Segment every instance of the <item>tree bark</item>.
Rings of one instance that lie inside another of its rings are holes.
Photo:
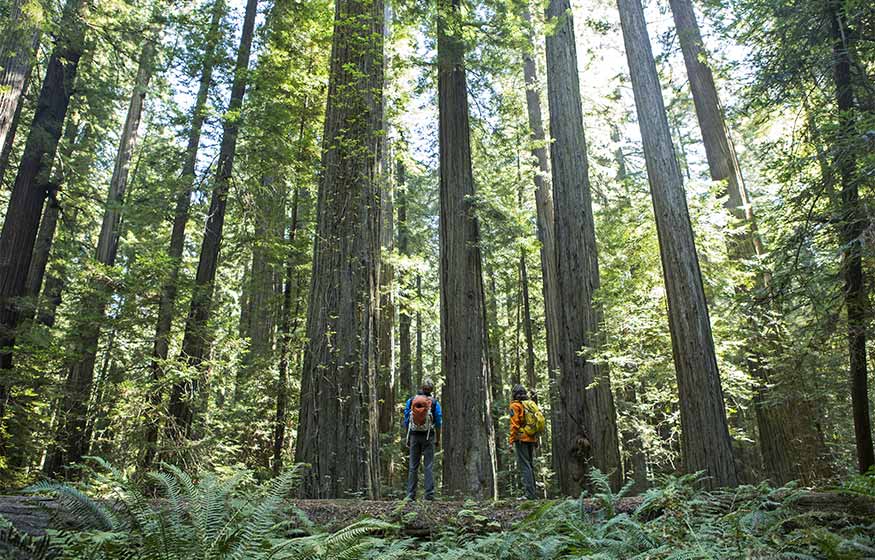
[[[50,173],[72,92],[78,64],[82,53],[85,29],[84,20],[86,2],[82,0],[68,0],[64,7],[62,31],[56,40],[37,102],[37,106],[12,190],[0,239],[0,371],[9,371],[13,366],[13,349],[18,318],[17,299],[25,293],[27,276],[46,193],[40,186]],[[0,383],[0,423],[2,423],[10,389],[5,380]]]
[[[505,366],[503,362],[504,349],[502,341],[502,326],[499,322],[498,311],[498,296],[495,273],[492,267],[487,263],[486,270],[489,286],[486,296],[487,316],[487,325],[490,335],[490,342],[489,363],[492,381],[491,386],[493,401],[500,402],[502,398],[501,392],[502,382],[505,372]]]
[[[295,188],[293,195],[287,246],[288,254],[285,265],[282,310],[279,331],[280,352],[276,390],[276,408],[274,426],[273,457],[273,473],[277,476],[283,469],[283,452],[285,448],[285,435],[287,418],[290,359],[292,336],[297,325],[300,281],[296,272],[295,244],[298,230],[300,189]]]
[[[526,381],[530,393],[534,395],[538,394],[537,379],[535,369],[535,358],[532,321],[531,315],[528,285],[528,276],[526,260],[526,252],[522,249],[519,262],[521,285],[522,311],[522,320],[526,349],[525,355],[527,360],[525,361]]]
[[[271,256],[275,246],[283,237],[281,214],[285,213],[284,201],[285,195],[279,192],[278,184],[273,176],[263,175],[258,189],[252,194],[255,202],[254,215],[255,236],[252,246],[252,260],[248,285],[247,320],[244,325],[244,337],[249,339],[249,347],[244,356],[243,367],[238,368],[233,396],[233,404],[239,404],[244,401],[248,385],[271,370],[274,363],[274,355],[273,350],[276,326],[277,307],[275,282],[278,273],[277,264]]]
[[[36,0],[12,0],[10,8],[10,18],[0,42],[0,150],[0,182],[2,182],[8,163],[24,99],[30,80],[41,35],[38,18],[34,13],[41,13],[41,8],[31,6]]]
[[[216,177],[202,243],[190,310],[186,321],[182,347],[182,356],[190,368],[195,372],[193,377],[177,383],[172,387],[169,405],[168,435],[175,440],[192,438],[195,434],[194,424],[198,406],[205,398],[201,393],[202,364],[208,355],[211,337],[208,331],[214,285],[223,233],[227,197],[232,177],[240,124],[239,118],[248,81],[248,68],[257,12],[258,0],[247,0],[241,37],[238,50],[229,104],[223,123],[223,130]]]
[[[546,38],[547,79],[550,114],[552,179],[555,219],[555,247],[558,295],[562,305],[559,317],[560,325],[558,426],[553,435],[560,488],[565,495],[578,495],[585,484],[589,468],[595,467],[610,476],[612,487],[621,487],[623,477],[616,422],[616,414],[608,369],[589,359],[590,350],[600,345],[602,312],[592,299],[600,284],[586,145],[583,123],[573,22],[569,0],[551,0],[546,13],[547,21],[555,21],[558,27]]]
[[[421,385],[423,378],[423,335],[422,312],[418,306],[416,313],[416,353],[414,366],[415,376],[415,386]],[[422,288],[421,275],[417,273],[416,282],[416,294],[418,305],[422,306]]]
[[[714,181],[726,182],[726,192],[728,196],[725,206],[736,218],[745,222],[748,231],[741,241],[752,245],[744,251],[747,257],[763,253],[757,233],[749,195],[746,189],[737,156],[734,149],[716,88],[714,80],[691,0],[669,0],[685,63],[711,175]]]
[[[438,72],[440,183],[440,267],[442,362],[446,381],[443,389],[446,424],[444,429],[443,486],[447,495],[486,498],[497,495],[496,454],[491,414],[490,373],[488,365],[488,341],[482,273],[479,226],[472,198],[475,193],[472,172],[468,104],[460,0],[438,0]]]
[[[64,179],[64,168],[76,149],[76,138],[80,130],[79,121],[74,112],[68,119],[64,128],[63,141],[64,145],[61,150],[61,156],[55,166],[52,178],[45,186],[49,199],[44,208],[36,241],[27,280],[27,296],[33,302],[33,313],[39,310],[38,299],[51,252],[61,208],[57,197]]]
[[[637,110],[655,215],[668,303],[669,325],[679,392],[682,433],[682,454],[686,472],[706,471],[706,486],[734,486],[737,481],[726,417],[722,388],[717,365],[708,311],[680,168],[672,148],[671,136],[642,6],[640,0],[617,0]]]
[[[198,154],[214,67],[217,61],[217,46],[221,39],[220,23],[225,11],[224,0],[213,0],[210,27],[202,60],[198,91],[192,111],[192,115],[184,161],[179,178],[168,253],[169,261],[159,303],[157,325],[150,366],[150,372],[153,385],[150,395],[150,405],[154,408],[145,431],[145,451],[140,465],[147,469],[154,460],[159,429],[159,417],[156,410],[161,404],[163,393],[160,384],[164,376],[163,367],[168,357],[174,311],[178,289],[179,271],[184,248],[186,227],[188,222],[192,188],[194,184]]]
[[[405,274],[401,280],[401,295],[399,309],[399,381],[402,395],[413,395],[412,356],[411,330],[412,326],[411,301],[413,294],[411,289],[409,275]],[[410,242],[410,235],[408,221],[408,187],[406,181],[406,170],[403,162],[399,159],[396,168],[398,210],[397,214],[398,224],[398,246],[399,254],[403,257],[411,257]]]
[[[94,278],[92,289],[85,294],[83,314],[77,319],[76,360],[69,369],[61,402],[60,415],[56,437],[57,446],[47,464],[46,475],[57,476],[63,466],[79,462],[88,451],[89,440],[86,428],[94,375],[94,369],[100,334],[106,307],[114,290],[113,286],[102,278]],[[121,134],[97,246],[96,261],[106,267],[114,267],[121,232],[120,227],[132,156],[137,144],[139,126],[152,73],[156,47],[160,30],[154,29],[149,31],[140,54],[135,83]]]
[[[867,359],[866,345],[867,341],[866,324],[869,307],[865,275],[862,262],[862,238],[868,226],[868,221],[859,196],[859,182],[856,154],[854,143],[857,136],[854,115],[856,108],[851,79],[851,61],[842,5],[838,0],[826,0],[830,18],[833,47],[833,76],[839,124],[835,146],[833,152],[841,186],[842,217],[841,236],[843,251],[842,267],[845,285],[844,294],[847,319],[851,396],[858,466],[861,473],[865,473],[875,465],[875,454],[873,450],[872,427],[869,410]]]
[[[312,465],[301,487],[306,497],[333,498],[364,491],[373,497],[380,495],[379,446],[377,419],[377,343],[378,271],[380,255],[380,192],[376,177],[382,119],[383,59],[383,0],[337,0],[323,141],[322,172],[319,185],[317,219],[307,326],[307,342],[304,353],[296,460]]]
[[[725,119],[691,0],[669,0],[685,63],[711,175],[714,181],[725,182],[727,199],[724,205],[734,218],[744,224],[745,230],[728,240],[730,256],[735,260],[744,262],[762,255],[764,251],[757,229],[753,209]],[[760,364],[764,361],[757,353],[758,341],[751,340],[752,353],[747,360],[748,369],[758,384],[753,402],[760,435],[760,448],[768,475],[775,484],[783,484],[799,477],[798,467],[786,451],[791,445],[791,437],[787,432],[787,419],[792,414],[785,400],[772,398],[765,372]],[[768,278],[761,272],[756,282],[761,286],[768,285]],[[758,330],[755,325],[751,325],[751,333]],[[739,444],[746,455],[750,455],[744,448],[744,444]],[[743,459],[740,463],[749,463]]]
[[[379,430],[384,437],[384,441],[390,441],[396,424],[395,409],[397,386],[397,374],[395,366],[395,348],[394,343],[396,331],[395,318],[396,311],[395,272],[393,261],[395,248],[395,189],[392,150],[389,139],[389,124],[387,113],[383,110],[381,126],[384,134],[380,137],[377,173],[381,199],[380,236],[380,247],[381,255],[379,275],[378,345],[379,359],[378,364],[379,370],[378,374]],[[383,28],[384,46],[391,32],[392,12],[390,2],[383,2],[384,22]],[[385,480],[390,483],[394,469],[393,454],[387,454],[383,459],[383,465]],[[386,106],[386,90],[388,86],[389,60],[384,57],[384,78],[382,102]]]
[[[548,144],[543,124],[541,104],[541,86],[533,53],[526,50],[523,55],[524,78],[526,83],[526,100],[528,121],[531,132],[532,153],[538,164],[534,178],[538,236],[541,243],[540,252],[548,366],[551,434],[559,434],[560,420],[557,415],[561,409],[559,402],[558,383],[560,332],[559,320],[561,309],[559,298],[554,232],[555,225],[553,201],[551,187],[549,183],[550,171],[547,150]],[[523,18],[527,25],[528,36],[532,45],[537,43],[532,23],[529,3],[523,1]],[[557,449],[557,439],[553,437],[551,443],[554,471],[558,472],[561,449]]]

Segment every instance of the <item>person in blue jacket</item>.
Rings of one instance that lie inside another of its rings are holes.
[[[418,471],[420,463],[424,461],[425,495],[425,500],[433,500],[435,495],[433,468],[435,449],[440,448],[442,417],[442,412],[439,402],[432,395],[434,388],[434,382],[427,378],[422,381],[419,392],[407,400],[404,412],[403,426],[406,433],[406,444],[409,450],[409,468],[407,490],[407,497],[412,500],[416,498],[416,493],[418,482]]]

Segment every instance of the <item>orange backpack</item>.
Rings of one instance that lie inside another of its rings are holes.
[[[417,395],[412,399],[411,406],[411,410],[409,422],[409,430],[419,432],[428,432],[433,429],[433,399],[425,395]]]

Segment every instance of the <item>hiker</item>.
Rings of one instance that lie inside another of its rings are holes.
[[[435,449],[440,447],[441,435],[442,413],[440,405],[432,395],[434,388],[434,382],[427,378],[422,381],[420,390],[416,395],[407,400],[404,412],[403,424],[407,434],[406,443],[409,449],[409,470],[407,490],[407,497],[412,500],[416,498],[418,479],[418,471],[420,462],[424,462],[425,494],[425,500],[433,500],[435,494],[433,468]]]
[[[525,388],[518,384],[513,387],[512,392],[509,441],[511,447],[515,449],[518,466],[523,483],[526,498],[532,500],[537,498],[533,467],[534,450],[538,443],[538,436],[543,431],[545,424],[545,419],[537,404],[530,399]]]

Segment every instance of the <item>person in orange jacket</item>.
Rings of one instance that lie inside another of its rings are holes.
[[[523,483],[526,498],[531,499],[537,498],[533,467],[534,448],[538,445],[538,437],[526,433],[521,429],[525,423],[525,417],[523,401],[529,399],[526,389],[518,384],[512,388],[512,399],[510,405],[510,430],[509,441],[510,447],[515,449],[518,466]]]

